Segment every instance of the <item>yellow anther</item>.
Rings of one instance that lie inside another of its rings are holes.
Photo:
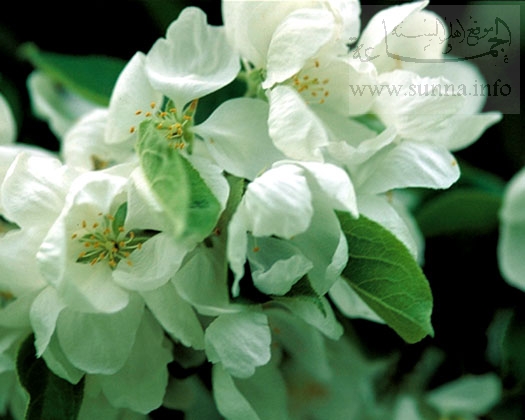
[[[135,112],[135,116],[136,114],[137,116],[142,114],[143,111],[142,110],[138,110]]]
[[[133,264],[131,260],[126,260],[127,265],[129,266],[133,266]]]
[[[177,111],[176,108],[171,108],[170,107],[169,112],[172,113],[176,114]]]
[[[112,221],[114,220],[114,216],[110,214],[107,214],[106,217],[108,220]]]
[[[157,129],[162,129],[163,127],[163,123],[159,123],[157,126]]]
[[[256,246],[253,248],[253,252],[256,253],[260,251],[260,247]]]
[[[149,111],[145,113],[146,118],[147,117],[150,117],[152,115],[151,112],[150,113]]]
[[[132,135],[135,131],[135,127],[133,126],[131,126],[129,130],[129,131]]]
[[[84,247],[89,248],[91,245],[91,243],[87,242],[85,244],[84,242]]]
[[[153,109],[156,107],[156,103],[152,101],[150,104],[150,108]]]
[[[82,222],[82,228],[86,228],[87,227],[87,223],[84,219]]]
[[[92,227],[96,229],[99,225],[100,224],[96,222],[94,223],[93,223]]]
[[[124,228],[125,227],[121,226],[118,228],[119,232],[124,232]]]
[[[319,61],[317,60],[315,60],[314,64],[317,69],[320,65]]]
[[[76,239],[78,235],[76,233],[72,235],[71,238],[72,239]]]
[[[79,254],[78,258],[83,258],[86,254],[87,253],[83,251]]]
[[[163,118],[167,116],[169,114],[165,111],[161,111],[163,112],[160,112],[159,116]]]

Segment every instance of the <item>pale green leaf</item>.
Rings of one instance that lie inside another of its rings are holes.
[[[137,150],[140,157],[140,163],[148,183],[172,225],[172,233],[178,237],[194,237],[202,238],[208,235],[217,223],[221,209],[220,204],[198,172],[187,159],[177,150],[170,146],[163,132],[157,129],[154,121],[146,120],[139,126],[139,141],[137,145]]]

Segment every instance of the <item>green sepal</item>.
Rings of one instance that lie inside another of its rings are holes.
[[[363,216],[357,219],[345,212],[337,212],[340,222],[348,243],[349,257],[347,265],[343,271],[343,277],[369,307],[373,310],[399,335],[408,343],[418,342],[428,335],[433,335],[433,329],[431,323],[433,300],[429,284],[420,267],[403,243],[398,240],[392,233],[377,223]]]
[[[78,384],[73,384],[57,376],[49,370],[44,360],[36,357],[36,351],[34,345],[34,335],[30,335],[22,344],[19,350],[17,360],[17,370],[21,384],[25,388],[29,395],[29,401],[25,415],[25,420],[39,420],[43,419],[64,420],[68,420],[77,418],[83,399],[84,383],[83,377]]]
[[[127,213],[127,202],[123,202],[119,207],[116,212],[112,221],[112,230],[115,237],[118,237],[121,232],[120,230],[124,225]]]

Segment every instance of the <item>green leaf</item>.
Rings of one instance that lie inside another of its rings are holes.
[[[501,196],[485,191],[469,188],[459,188],[443,192],[422,205],[415,215],[419,226],[423,234],[428,237],[461,233],[478,234],[488,233],[498,228],[499,222],[498,215],[501,204]]]
[[[96,55],[74,56],[42,51],[33,44],[24,44],[21,49],[22,56],[29,60],[34,67],[44,72],[51,78],[73,92],[99,105],[107,106],[117,79],[126,64],[123,60],[112,57]]]
[[[349,259],[343,275],[347,282],[367,304],[373,310],[408,343],[416,343],[428,335],[433,335],[433,329],[431,323],[431,315],[433,303],[432,295],[428,282],[421,269],[408,250],[394,235],[380,225],[362,216],[357,219],[353,218],[349,213],[337,212],[344,233],[347,239],[349,252]]]
[[[77,384],[72,384],[65,380],[57,376],[49,370],[44,360],[40,358],[36,358],[36,351],[34,347],[34,336],[30,335],[22,344],[18,354],[17,363],[17,369],[20,381],[29,394],[29,403],[26,412],[25,420],[49,419],[62,420],[76,419],[82,402],[83,395],[84,381],[82,380]]]
[[[162,131],[157,129],[155,122],[146,120],[139,127],[139,140],[137,147],[141,166],[148,182],[154,194],[163,208],[172,225],[173,234],[178,237],[186,237],[190,236],[205,237],[212,231],[218,220],[221,208],[220,204],[198,172],[184,156],[177,150],[170,146]]]

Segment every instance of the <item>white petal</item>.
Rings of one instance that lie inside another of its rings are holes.
[[[462,92],[462,87],[469,88],[476,84],[479,86],[487,84],[485,78],[477,66],[467,61],[452,61],[448,60],[440,63],[419,63],[415,64],[409,63],[404,64],[404,68],[413,71],[422,76],[435,78],[440,76],[445,78],[451,82],[457,92]],[[462,109],[457,113],[471,115],[482,111],[487,99],[486,95],[480,94],[464,95],[465,100]]]
[[[421,77],[415,73],[403,70],[396,70],[379,76],[377,88],[382,90],[377,96],[372,109],[387,126],[391,125],[395,127],[399,135],[404,138],[413,140],[438,142],[444,132],[454,120],[453,119],[462,108],[466,98],[450,88],[450,82],[442,77],[435,78]]]
[[[168,372],[167,365],[173,358],[171,350],[162,329],[148,312],[145,312],[142,322],[137,331],[136,339],[128,359],[122,368],[114,374],[100,377],[103,391],[112,405],[116,407],[128,408],[141,413],[146,414],[161,406],[168,382]]]
[[[274,342],[282,347],[296,363],[300,365],[302,370],[313,377],[325,382],[329,380],[333,374],[332,370],[329,365],[326,350],[326,339],[318,329],[310,325],[298,316],[290,316],[289,310],[275,309],[276,308],[267,310],[269,322],[272,329]],[[314,318],[312,315],[306,315],[310,318]]]
[[[402,22],[396,24],[394,30],[385,37],[383,41],[383,45],[373,51],[382,55],[377,60],[373,60],[374,64],[383,72],[392,70],[400,67],[410,69],[417,72],[421,62],[437,60],[442,60],[444,51],[447,49],[447,41],[449,36],[448,23],[435,13],[427,10],[414,10],[410,15],[405,17]],[[387,28],[391,27],[389,21],[386,25]],[[383,28],[383,36],[386,30]]]
[[[389,36],[395,28],[403,22],[406,18],[427,6],[429,2],[426,0],[412,2],[394,6],[384,9],[375,14],[364,29],[357,45],[361,47],[361,58],[366,59],[374,57],[372,61],[376,67],[382,71],[389,69],[395,60],[387,56],[385,39],[389,39],[393,36]]]
[[[231,420],[261,420],[251,405],[237,388],[233,379],[224,367],[220,363],[213,366],[212,372],[213,395],[218,409],[222,415]]]
[[[507,222],[503,222],[500,228],[498,247],[498,261],[501,272],[506,281],[511,285],[525,292],[525,260],[523,257],[523,250],[525,246],[525,223]]]
[[[226,313],[234,313],[244,309],[243,305],[239,307],[229,303],[229,294],[226,276],[214,267],[217,262],[213,260],[216,258],[208,248],[199,248],[174,276],[173,283],[180,296],[194,307],[200,313],[207,316],[215,316]],[[220,264],[224,263],[221,258]]]
[[[274,363],[270,363],[257,369],[254,375],[247,379],[234,381],[236,385],[243,397],[245,397],[260,419],[287,420],[290,418],[288,414],[288,389],[279,366]]]
[[[274,235],[285,238],[290,238],[306,230],[309,225],[313,213],[310,190],[301,168],[294,165],[281,165],[266,172],[248,185],[240,206],[244,207],[246,213],[249,217],[248,222],[248,229],[255,236],[269,236]]]
[[[0,280],[0,290],[8,291],[15,296],[20,296],[32,290],[39,290],[47,285],[40,275],[35,258],[36,253],[46,231],[37,225],[30,228],[19,230],[12,230],[4,234],[0,240],[0,265],[2,268],[2,274]]]
[[[266,315],[260,312],[250,311],[245,311],[234,314],[226,314],[218,316],[206,329],[205,336],[206,353],[210,362],[215,363],[220,362],[231,375],[241,378],[247,378],[254,374],[256,367],[264,365],[269,362],[271,355],[270,351],[271,335]]]
[[[269,295],[276,295],[281,296],[289,292],[293,285],[309,271],[311,270],[312,264],[291,242],[270,237],[264,237],[256,239],[257,249],[257,253],[252,250],[248,253],[248,258],[250,262],[251,272],[254,285],[262,292]]]
[[[490,373],[482,375],[468,375],[454,381],[445,384],[436,389],[432,390],[425,399],[430,405],[437,409],[442,413],[467,413],[477,415],[484,415],[501,400],[502,392],[502,386],[500,378],[494,373]]]
[[[128,259],[129,263],[122,261],[113,272],[113,281],[124,289],[139,291],[145,291],[154,290],[164,285],[174,274],[179,269],[183,259],[192,247],[175,242],[172,237],[164,233],[159,233],[145,242],[140,249],[133,251]]]
[[[235,0],[224,0],[222,4],[222,15],[227,37],[234,49],[240,53],[241,57],[251,63],[257,68],[266,68],[269,46],[276,29],[289,14],[297,9],[306,7],[319,9],[323,8],[324,2],[295,0],[289,1],[270,2],[262,0],[239,1]]]
[[[44,224],[51,223],[59,214],[63,205],[65,196],[70,179],[68,169],[62,165],[58,159],[34,155],[24,152],[19,154],[11,166],[2,185],[0,195],[5,217],[21,226],[31,226],[37,221]]]
[[[112,280],[111,271],[108,266],[104,266],[99,263],[94,266],[87,264],[82,264],[70,261],[70,266],[65,272],[67,280],[60,285],[58,291],[62,299],[66,302],[68,306],[82,312],[99,313],[113,313],[121,310],[129,303],[129,292]]]
[[[197,349],[204,349],[204,335],[202,327],[191,305],[189,304],[180,297],[172,283],[168,283],[162,287],[152,291],[141,293],[148,307],[166,331],[176,340],[180,341],[183,345]]]
[[[282,304],[292,312],[296,316],[300,318],[310,325],[314,327],[330,339],[337,340],[343,335],[343,326],[338,322],[330,304],[326,298],[320,297],[318,301],[312,299],[312,300],[292,298],[288,298],[278,298],[277,301]]]
[[[122,368],[129,355],[135,339],[137,329],[141,321],[144,307],[142,299],[136,298],[131,300],[128,306],[119,312],[108,314],[92,314],[82,313],[69,309],[63,310],[58,319],[57,326],[57,335],[64,353],[74,366],[88,373],[113,374]]]
[[[469,146],[481,137],[485,130],[494,124],[498,123],[503,117],[501,113],[497,112],[488,112],[479,114],[471,115],[458,114],[451,122],[445,130],[441,133],[437,143],[442,145],[451,151],[455,151],[463,149]]]
[[[10,107],[7,101],[1,93],[0,96],[0,143],[1,145],[14,143],[16,139],[17,133],[17,128],[15,120]]]
[[[35,334],[35,346],[37,351],[37,355],[40,356],[46,349],[55,330],[58,317],[61,312],[65,307],[65,304],[61,301],[56,292],[52,287],[46,287],[35,299],[31,308],[30,313],[32,328]]]
[[[358,213],[354,188],[351,181],[346,172],[337,166],[331,164],[313,163],[300,163],[299,165],[303,167],[307,170],[306,174],[310,175],[323,194],[328,198],[333,209],[342,211],[346,211],[357,217]],[[311,190],[315,191],[312,185]]]
[[[371,194],[382,193],[394,189],[410,187],[415,187],[441,189],[449,188],[459,177],[459,167],[454,157],[444,147],[405,141],[393,148],[382,151],[366,162],[359,173],[353,177],[358,192]]]
[[[73,384],[77,384],[84,376],[85,372],[73,366],[64,354],[56,336],[54,334],[49,344],[42,356],[48,368],[56,375],[64,379]]]
[[[234,297],[238,296],[240,291],[239,282],[244,274],[244,265],[246,261],[247,254],[248,238],[247,232],[250,224],[249,215],[245,207],[243,206],[238,206],[228,225],[228,236],[226,253],[228,258],[229,265],[234,274],[234,281],[232,287],[232,293]]]
[[[312,287],[319,295],[325,294],[339,277],[347,262],[348,256],[346,239],[341,231],[338,219],[329,203],[322,201],[316,201],[315,210],[309,229],[303,233],[294,237],[292,241],[313,264],[313,269],[307,274]]]
[[[327,130],[323,123],[315,113],[304,101],[298,92],[294,89],[288,86],[279,86],[274,87],[269,93],[270,111],[268,123],[269,127],[269,132],[277,148],[283,152],[288,157],[299,160],[322,161],[321,147],[326,146],[329,142]]]
[[[103,169],[107,166],[112,166],[115,164],[132,160],[136,157],[132,143],[128,142],[115,145],[110,145],[105,142],[105,132],[107,124],[108,109],[96,109],[80,118],[71,128],[65,136],[62,145],[62,155],[65,163],[81,170],[90,170]]]
[[[300,70],[308,59],[316,55],[321,48],[332,38],[335,24],[333,15],[330,11],[303,8],[292,12],[276,29],[271,40],[268,51],[267,76],[263,84],[263,88],[267,89],[290,78]]]
[[[237,75],[240,69],[239,58],[233,51],[226,40],[224,28],[207,25],[205,12],[195,7],[187,7],[169,27],[166,34],[166,38],[157,40],[148,53],[146,59],[146,71],[153,87],[174,101],[177,107],[181,108],[191,100],[202,97],[230,83]]]
[[[225,102],[218,107],[206,121],[194,128],[195,132],[204,138],[207,148],[220,167],[233,175],[252,180],[263,170],[267,169],[276,161],[283,159],[284,155],[276,149],[269,135],[267,123],[269,110],[267,102],[261,100],[248,98],[237,98]]]
[[[151,104],[155,104],[154,106],[162,104],[162,93],[157,91],[152,87],[146,74],[144,66],[145,60],[145,55],[138,51],[127,64],[119,76],[115,85],[109,104],[108,117],[105,135],[105,139],[108,144],[114,144],[123,142],[135,138],[134,132],[136,131],[146,112],[152,112]],[[138,111],[141,111],[140,115],[136,115]]]
[[[503,223],[525,223],[525,167],[524,167],[514,175],[507,185],[505,192],[503,203],[500,216]]]

